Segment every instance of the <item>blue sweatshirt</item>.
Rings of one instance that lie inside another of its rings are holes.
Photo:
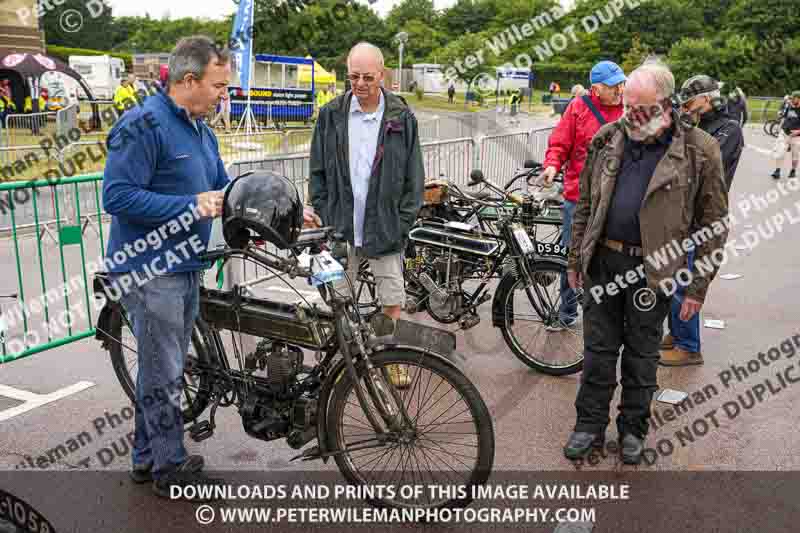
[[[103,183],[103,205],[106,212],[113,216],[104,267],[110,272],[140,272],[157,274],[198,271],[203,265],[196,255],[207,248],[212,219],[200,219],[196,209],[198,193],[223,189],[229,180],[219,153],[218,141],[209,127],[199,119],[195,121],[165,93],[159,92],[124,114],[109,133],[107,142],[108,154]]]

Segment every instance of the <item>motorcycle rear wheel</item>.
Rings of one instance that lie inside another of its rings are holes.
[[[215,359],[213,338],[209,326],[198,318],[192,336],[192,341],[184,362],[184,385],[181,402],[183,422],[196,420],[208,406],[211,394],[211,377],[197,369],[198,364],[210,365]],[[111,340],[109,344],[110,356],[114,371],[125,393],[132,403],[136,402],[136,388],[138,372],[138,355],[136,349],[136,341],[130,321],[121,305],[115,306],[109,321]]]

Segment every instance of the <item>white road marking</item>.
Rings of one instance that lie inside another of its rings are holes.
[[[95,385],[93,382],[81,381],[72,385],[48,394],[38,394],[4,385],[0,385],[0,395],[18,400],[24,401],[23,404],[7,409],[0,411],[0,422],[7,420],[41,406],[45,405],[87,389]]]
[[[769,150],[752,145],[748,144],[747,143],[746,147],[767,156],[772,156],[772,150]]]

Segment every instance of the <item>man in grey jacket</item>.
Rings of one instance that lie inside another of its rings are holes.
[[[424,185],[424,170],[419,141],[417,120],[404,99],[383,89],[384,63],[381,50],[369,43],[359,43],[351,49],[347,59],[348,76],[352,89],[325,105],[320,111],[312,140],[310,167],[310,194],[312,203],[323,224],[334,227],[345,236],[349,244],[348,262],[351,279],[355,274],[361,258],[368,258],[384,313],[395,321],[399,318],[405,299],[402,252],[409,231],[422,204]]]

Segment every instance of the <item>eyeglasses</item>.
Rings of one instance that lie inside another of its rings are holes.
[[[346,75],[351,83],[357,83],[361,78],[366,83],[373,83],[376,79],[376,75],[368,73],[369,74],[362,74],[355,73]]]

